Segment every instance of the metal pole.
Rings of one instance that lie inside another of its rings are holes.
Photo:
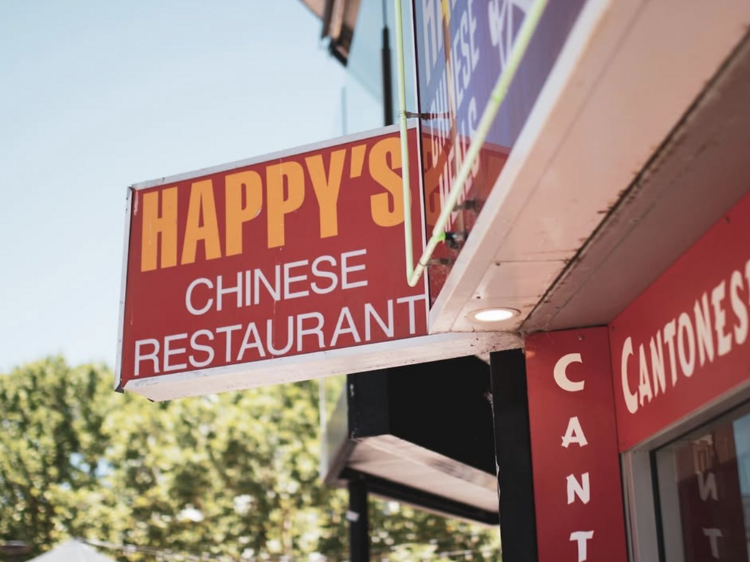
[[[393,100],[392,79],[391,56],[389,33],[386,16],[386,0],[383,0],[383,20],[381,56],[382,68],[383,107],[384,111],[384,125],[388,126],[393,124]]]
[[[348,481],[349,501],[349,510],[347,514],[347,518],[349,522],[350,538],[350,562],[370,562],[370,556],[368,515],[368,497],[366,484],[364,480],[360,479],[353,479]]]
[[[538,562],[538,551],[532,471],[531,444],[529,420],[526,363],[523,350],[507,350],[490,353],[493,419],[495,435],[495,452],[498,482],[500,530],[504,562]]]

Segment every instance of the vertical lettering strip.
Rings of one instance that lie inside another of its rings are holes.
[[[607,328],[588,329],[536,334],[526,339],[529,411],[539,562],[579,562],[603,560],[610,562],[623,562],[627,560],[621,484]]]

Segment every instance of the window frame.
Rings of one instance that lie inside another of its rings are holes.
[[[726,415],[746,402],[750,401],[750,378],[740,385],[707,403],[688,415],[654,434],[644,441],[620,455],[628,548],[630,562],[666,562],[663,526],[662,522],[656,459],[656,451],[666,445]]]

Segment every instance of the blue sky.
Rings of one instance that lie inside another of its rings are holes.
[[[61,353],[72,363],[102,359],[112,365],[115,357],[122,258],[126,186],[133,183],[258,155],[336,136],[340,128],[339,107],[344,72],[319,41],[320,23],[298,0],[106,0],[1,0],[0,5],[0,361],[0,372],[45,355]]]

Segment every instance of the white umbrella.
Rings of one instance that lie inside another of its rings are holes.
[[[78,541],[72,540],[61,544],[50,551],[29,561],[30,562],[114,562],[113,559],[101,554],[90,546]]]

